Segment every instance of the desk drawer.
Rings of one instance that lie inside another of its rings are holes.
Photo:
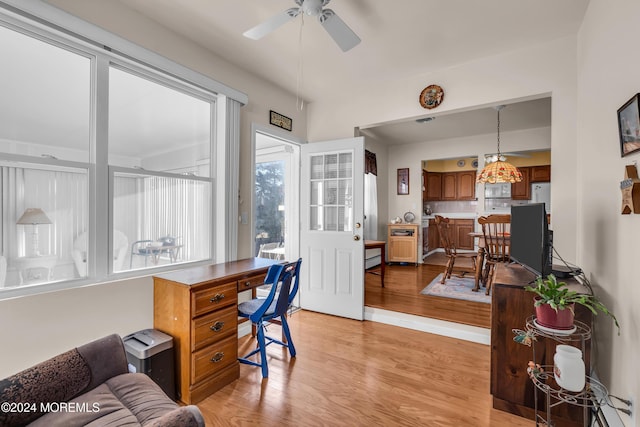
[[[195,317],[226,306],[237,304],[237,293],[236,282],[231,282],[226,284],[199,291],[192,294],[192,309],[193,317]]]
[[[235,305],[224,309],[207,314],[192,321],[191,331],[192,333],[192,346],[191,350],[194,351],[201,349],[214,342],[237,332],[237,323],[238,311]]]
[[[214,375],[226,367],[237,362],[237,336],[233,335],[192,354],[192,368],[191,383],[194,384],[200,381],[208,378]]]
[[[244,279],[238,280],[237,285],[237,291],[240,292],[251,289],[255,288],[264,284],[264,281],[266,277],[266,274],[259,274],[261,275],[252,276]]]

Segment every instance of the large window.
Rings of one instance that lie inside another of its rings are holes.
[[[0,77],[0,299],[5,290],[90,279],[102,281],[117,273],[132,276],[126,271],[169,268],[173,265],[211,259],[213,233],[211,159],[216,97],[214,93],[112,53],[39,29],[0,15],[0,55],[3,59]]]

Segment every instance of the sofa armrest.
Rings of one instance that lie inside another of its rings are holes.
[[[56,356],[4,379],[0,380],[0,402],[17,403],[32,402],[37,410],[32,412],[6,412],[0,411],[0,426],[25,425],[44,414],[40,411],[41,403],[56,402],[65,402],[93,388],[114,376],[128,372],[126,356],[122,340],[118,335],[113,334]]]
[[[205,425],[204,419],[198,407],[194,405],[190,405],[177,408],[156,419],[145,427],[172,427],[176,426],[187,427],[204,427]]]
[[[116,334],[113,334],[78,347],[77,350],[85,361],[91,372],[91,380],[86,390],[90,390],[101,384],[107,380],[118,375],[128,372],[128,366],[123,342],[121,337]]]

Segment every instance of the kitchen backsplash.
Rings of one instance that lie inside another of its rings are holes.
[[[475,201],[432,201],[423,203],[423,212],[426,212],[427,206],[428,205],[433,213],[450,213],[454,212],[459,213],[475,213],[477,209],[478,202],[474,200]]]

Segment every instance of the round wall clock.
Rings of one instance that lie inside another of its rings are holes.
[[[436,85],[429,85],[420,93],[419,100],[420,104],[423,108],[430,109],[434,108],[440,105],[444,97],[444,91],[440,86]]]

